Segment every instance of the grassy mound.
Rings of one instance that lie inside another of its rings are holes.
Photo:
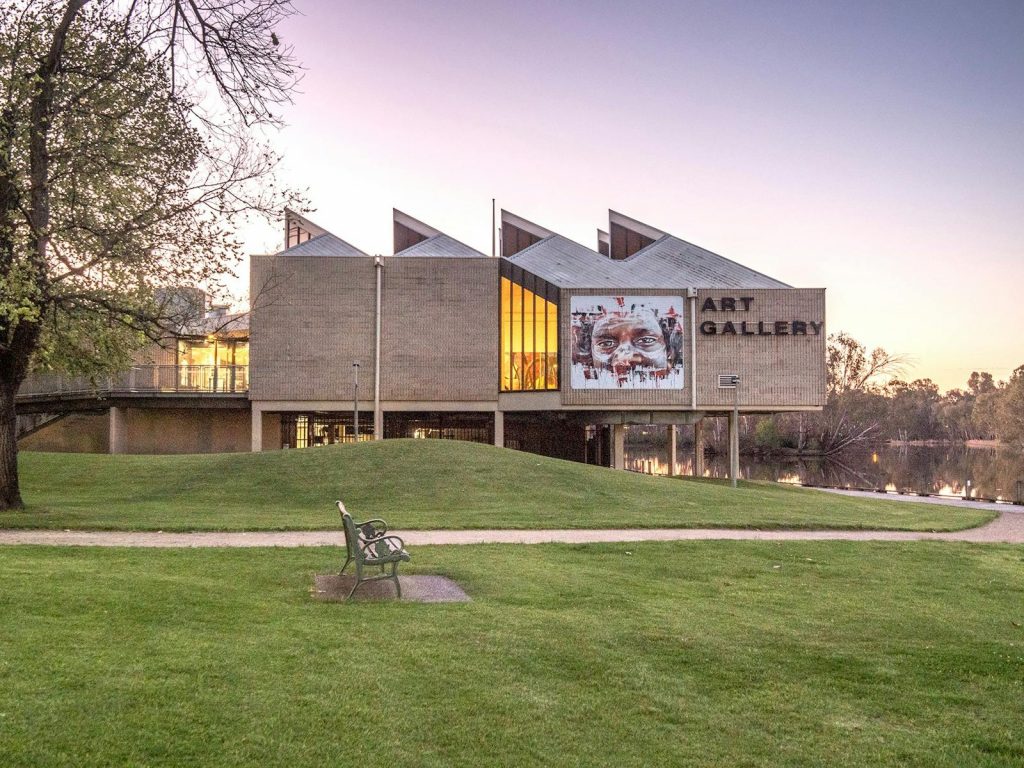
[[[384,517],[396,528],[594,528],[617,527],[776,527],[953,530],[980,524],[993,516],[984,512],[847,497],[765,483],[745,483],[735,491],[722,482],[673,480],[617,471],[472,443],[434,440],[392,440],[369,443],[254,454],[151,456],[21,453],[22,492],[30,511],[0,514],[0,526],[157,530],[252,530],[336,528],[340,524],[332,502],[342,498],[357,518]]]

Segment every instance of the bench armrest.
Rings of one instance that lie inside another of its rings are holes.
[[[381,519],[373,519],[362,522],[354,523],[361,533],[364,538],[371,539],[379,538],[387,533],[388,529],[387,523]]]
[[[365,541],[361,545],[362,552],[372,558],[380,558],[392,554],[397,554],[405,551],[404,541],[399,537],[394,535],[383,535],[383,536]],[[378,551],[378,545],[384,545],[388,548],[386,552],[382,552]]]

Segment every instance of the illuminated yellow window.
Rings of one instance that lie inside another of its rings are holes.
[[[558,342],[558,308],[556,304],[502,276],[501,281],[501,337],[500,386],[502,391],[517,391],[558,390],[558,368],[557,364]]]
[[[511,389],[512,376],[511,339],[511,281],[505,278],[501,279],[501,338],[502,342],[501,349],[501,391],[507,391]]]
[[[547,308],[547,335],[546,356],[547,360],[546,371],[546,389],[558,389],[558,307],[554,303],[546,302]]]

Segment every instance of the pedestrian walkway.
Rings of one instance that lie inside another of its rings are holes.
[[[944,496],[920,496],[911,494],[883,493],[872,491],[832,488],[821,488],[817,487],[814,489],[842,495],[905,502],[932,504],[1009,513],[1024,514],[1024,506],[1014,504],[967,500],[958,497]]]
[[[441,530],[395,531],[409,545],[458,545],[491,543],[514,544],[719,540],[796,541],[825,540],[872,541],[952,541],[986,543],[1024,543],[1024,514],[1004,512],[996,520],[977,528],[949,533],[894,531],[708,529],[490,530]],[[181,547],[296,547],[341,546],[345,540],[340,531],[234,532],[203,532],[193,533],[47,530],[0,530],[0,544],[35,544],[69,546],[140,547],[170,548]]]

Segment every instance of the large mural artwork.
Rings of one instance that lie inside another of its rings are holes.
[[[684,384],[682,314],[684,298],[676,296],[573,296],[571,300],[572,365],[571,387],[578,389],[680,389]]]

